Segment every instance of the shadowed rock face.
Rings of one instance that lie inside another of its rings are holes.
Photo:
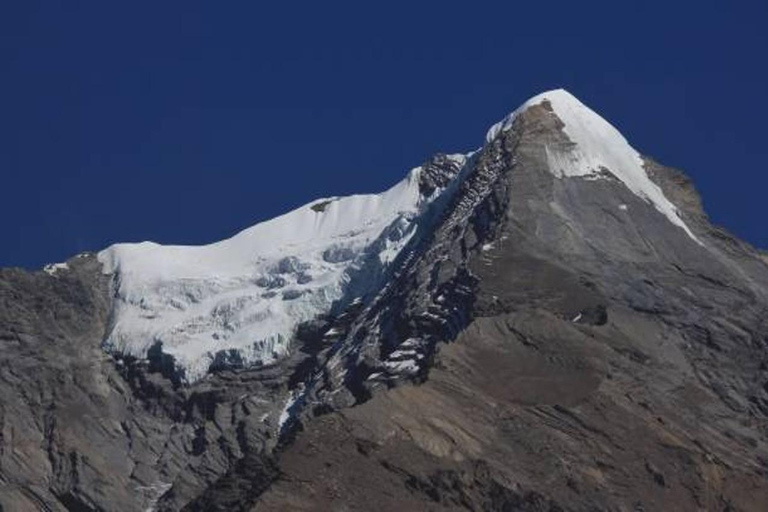
[[[535,510],[765,510],[768,492],[768,271],[764,255],[708,222],[694,187],[682,173],[646,159],[646,169],[701,244],[605,170],[601,179],[554,177],[546,152],[573,146],[547,101],[528,108],[472,158],[471,167],[451,201],[425,218],[381,291],[338,316],[320,318],[299,328],[292,356],[269,368],[222,369],[190,387],[175,381],[166,361],[114,360],[99,349],[110,320],[112,285],[92,256],[76,258],[55,274],[0,271],[0,504],[7,510]],[[439,182],[444,158],[431,160],[430,175]]]

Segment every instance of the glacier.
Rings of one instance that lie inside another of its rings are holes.
[[[159,343],[162,352],[172,356],[184,380],[192,382],[205,376],[216,359],[229,359],[243,366],[272,364],[286,354],[295,330],[301,323],[343,307],[376,288],[400,253],[419,228],[417,220],[445,190],[437,187],[424,194],[420,187],[422,168],[417,166],[404,179],[383,193],[319,199],[279,217],[255,225],[226,240],[203,246],[166,246],[149,242],[114,245],[97,254],[105,273],[114,275],[116,292],[111,330],[104,344],[108,352],[142,358]],[[467,155],[446,155],[459,174],[467,160]]]

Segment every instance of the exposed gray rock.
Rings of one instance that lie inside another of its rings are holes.
[[[256,281],[257,286],[269,289],[281,288],[281,287],[285,286],[286,282],[284,278],[280,276],[274,275],[267,275],[259,277]]]
[[[333,247],[328,249],[323,252],[323,258],[326,262],[333,263],[337,263],[352,260],[355,256],[355,252],[351,248],[345,247]]]

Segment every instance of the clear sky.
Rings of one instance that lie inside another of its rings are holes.
[[[693,176],[713,220],[753,243],[768,248],[768,139],[768,1],[452,2],[331,2],[174,2],[32,1],[4,2],[0,18],[0,265],[35,267],[116,242],[151,240],[164,243],[204,243],[228,237],[241,229],[319,197],[383,190],[436,152],[464,152],[481,145],[486,128],[534,94],[563,86],[618,127],[637,149]]]

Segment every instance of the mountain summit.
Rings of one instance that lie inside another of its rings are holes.
[[[416,234],[422,216],[434,214],[432,204],[443,195],[442,206],[458,189],[462,170],[475,153],[445,156],[443,173],[436,184],[422,166],[412,170],[404,180],[382,194],[320,199],[277,218],[254,226],[227,240],[202,247],[161,246],[150,243],[114,245],[98,254],[99,260],[118,283],[113,325],[105,346],[113,353],[143,358],[154,348],[173,357],[181,375],[191,383],[224,362],[245,366],[270,364],[286,354],[297,326],[322,314],[337,313],[354,301],[375,294],[383,285],[390,267]],[[516,119],[531,108],[542,106],[562,123],[561,134],[568,139],[544,144],[549,171],[559,178],[577,177],[588,180],[616,179],[698,242],[679,212],[647,174],[642,158],[610,124],[562,89],[537,95],[488,131],[486,138],[488,144],[513,127]]]
[[[0,270],[0,422],[0,506],[17,510],[764,510],[768,492],[768,265],[759,251],[709,223],[690,179],[638,153],[614,127],[563,89],[535,96],[488,130],[483,147],[467,154],[436,155],[382,194],[320,199],[217,243],[199,247],[121,244],[31,273]]]

